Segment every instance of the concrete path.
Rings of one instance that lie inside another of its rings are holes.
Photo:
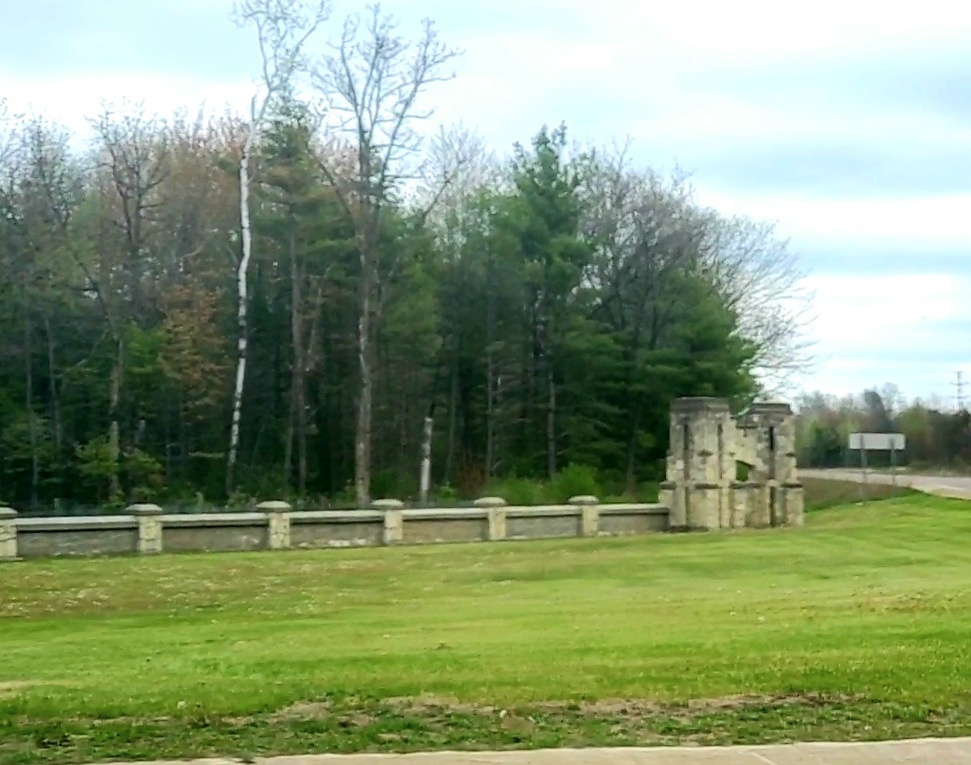
[[[898,473],[896,477],[897,485],[912,488],[926,493],[944,497],[971,500],[971,477],[961,476],[941,476]],[[862,482],[864,479],[862,471],[855,469],[838,469],[816,470],[807,469],[798,471],[801,477],[854,482]],[[868,472],[866,479],[868,483],[890,485],[894,479],[888,472]]]
[[[450,752],[403,755],[375,754],[351,755],[321,755],[256,759],[260,765],[903,765],[971,765],[971,738],[956,739],[932,739],[878,743],[829,743],[750,747],[673,748],[562,749],[525,752]],[[151,765],[240,765],[236,760],[209,759],[186,763],[155,763]]]

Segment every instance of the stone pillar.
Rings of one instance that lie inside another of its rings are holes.
[[[284,501],[265,501],[257,505],[257,510],[266,514],[268,522],[268,549],[273,550],[282,550],[291,548],[291,523],[290,514],[293,506]]]
[[[786,526],[796,527],[800,527],[804,525],[804,489],[801,483],[793,482],[787,482],[781,488],[785,512],[784,522]]]
[[[600,515],[599,506],[600,502],[597,497],[590,495],[582,495],[570,498],[568,502],[571,505],[580,507],[582,512],[581,535],[585,537],[594,537],[599,536],[599,519]]]
[[[384,513],[383,543],[388,546],[402,543],[404,539],[403,518],[404,502],[394,499],[383,499],[372,502],[372,507]]]
[[[473,507],[488,509],[488,541],[500,541],[505,539],[507,535],[507,512],[506,508],[507,504],[505,500],[499,497],[483,497],[474,501]]]
[[[686,516],[685,487],[683,483],[675,481],[665,481],[660,484],[659,497],[659,503],[668,509],[668,527],[674,529],[686,527]]]
[[[143,554],[157,554],[163,552],[163,529],[161,517],[163,513],[162,508],[154,504],[135,504],[128,508],[129,512],[136,517],[138,524],[138,553]]]
[[[18,554],[17,531],[16,521],[17,513],[12,508],[0,506],[0,562],[18,560]]]
[[[669,525],[673,528],[718,529],[731,517],[729,483],[734,477],[734,458],[729,456],[733,453],[734,425],[727,401],[722,398],[676,398],[671,407],[670,447],[667,462],[666,482],[663,486],[664,496],[670,503]]]
[[[759,430],[758,456],[765,465],[767,507],[765,511],[766,524],[771,526],[790,525],[786,498],[792,490],[799,488],[796,458],[796,434],[795,417],[789,404],[763,402],[752,405],[748,415],[757,423]],[[797,508],[793,515],[794,520],[801,515]]]

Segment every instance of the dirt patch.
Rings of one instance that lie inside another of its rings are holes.
[[[488,715],[495,714],[501,711],[498,707],[470,702],[464,702],[454,697],[424,694],[417,697],[394,697],[383,699],[381,705],[399,711],[421,716],[429,714],[447,713],[462,714],[477,714]]]
[[[742,711],[749,709],[801,706],[821,706],[852,701],[849,697],[832,697],[819,694],[798,694],[756,695],[752,694],[688,700],[682,703],[665,703],[642,699],[610,699],[577,702],[553,701],[524,704],[516,710],[461,701],[454,697],[427,695],[416,697],[399,697],[384,699],[380,704],[400,712],[423,716],[442,714],[457,714],[528,718],[532,715],[577,716],[593,719],[611,719],[630,720],[662,716],[669,717],[692,717],[709,713]]]
[[[312,720],[328,718],[333,715],[333,704],[327,700],[322,702],[297,702],[270,715],[269,721],[275,723],[293,720]]]
[[[65,686],[69,684],[65,681],[51,680],[16,680],[14,681],[0,681],[0,698],[16,696],[20,692],[31,688],[49,686]]]

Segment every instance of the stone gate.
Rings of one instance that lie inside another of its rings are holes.
[[[783,403],[757,403],[741,414],[733,415],[726,400],[717,398],[679,398],[671,406],[670,445],[666,465],[666,482],[662,484],[660,501],[670,509],[669,524],[670,529],[692,529],[761,528],[779,526],[802,526],[804,514],[803,488],[798,479],[795,450],[795,421],[791,406]]]

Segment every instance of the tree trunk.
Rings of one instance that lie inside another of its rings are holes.
[[[124,356],[124,341],[119,335],[116,339],[116,352],[110,372],[109,411],[109,439],[108,443],[111,472],[109,476],[109,501],[116,501],[121,498],[120,473],[120,409]]]
[[[248,290],[247,278],[252,249],[249,203],[250,187],[249,162],[253,141],[253,132],[255,128],[251,125],[242,149],[239,171],[240,189],[240,215],[242,250],[242,255],[237,268],[237,298],[238,302],[237,323],[237,365],[233,395],[231,429],[227,462],[225,487],[227,496],[231,495],[235,487],[234,479],[239,446],[242,405],[247,361],[248,341],[248,321],[247,312]]]
[[[287,424],[286,430],[283,472],[283,484],[285,492],[289,490],[293,472],[293,450],[295,435],[296,405],[296,375],[291,378]]]
[[[424,421],[423,434],[421,448],[420,496],[420,503],[423,508],[428,505],[428,498],[431,480],[431,460],[433,429],[433,417],[429,414]]]
[[[486,370],[487,382],[486,393],[487,397],[486,406],[486,446],[485,465],[486,479],[492,479],[495,467],[496,451],[496,371],[494,347],[496,316],[496,303],[493,290],[489,290],[487,301],[486,332]],[[494,257],[490,254],[487,266],[488,283],[493,283],[494,271]],[[466,421],[465,428],[470,427]]]
[[[53,433],[55,446],[59,454],[62,447],[63,440],[60,410],[59,394],[56,379],[55,342],[50,323],[49,317],[44,316],[45,333],[47,340],[47,353],[51,418],[51,426]]]
[[[457,433],[457,410],[459,394],[459,372],[458,349],[454,348],[450,374],[451,378],[448,409],[449,417],[447,442],[444,471],[444,482],[447,486],[451,484]]]
[[[629,433],[628,438],[626,463],[626,485],[628,493],[632,496],[636,495],[637,488],[636,469],[637,437],[639,430],[637,412],[635,411],[631,416]]]
[[[355,440],[355,496],[358,508],[366,508],[370,502],[373,379],[373,346],[371,334],[371,310],[373,267],[370,236],[361,237],[361,249],[360,254],[361,272],[359,290],[359,306],[357,347],[360,379]]]
[[[292,400],[295,417],[298,459],[298,492],[302,497],[306,491],[307,469],[307,428],[306,405],[306,375],[307,367],[304,341],[302,284],[303,274],[297,259],[295,221],[291,220],[289,243],[291,270],[291,328],[293,351],[293,366],[292,375],[293,393]]]
[[[27,290],[24,289],[24,306],[25,314],[24,318],[25,392],[25,403],[31,452],[31,477],[30,504],[32,508],[37,506],[40,478],[40,463],[38,449],[37,423],[33,410],[34,393],[33,388],[33,331],[30,311],[31,309]]]
[[[557,472],[557,447],[556,424],[556,387],[551,360],[548,358],[547,380],[548,400],[546,430],[547,452],[547,466],[549,478],[553,479]]]

